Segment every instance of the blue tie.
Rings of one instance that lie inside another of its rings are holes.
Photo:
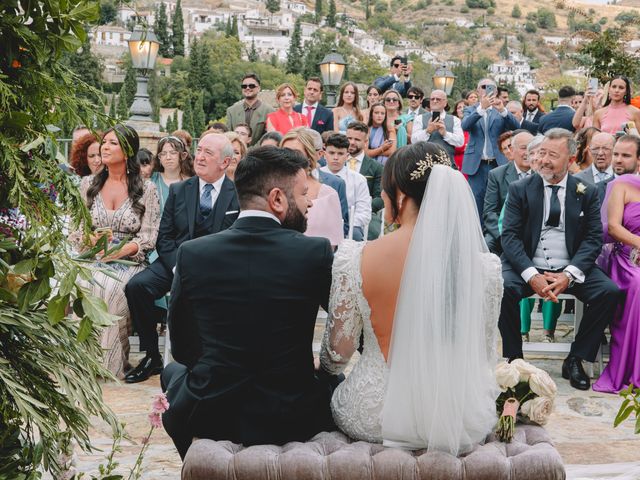
[[[203,191],[200,198],[200,211],[203,217],[207,217],[212,209],[211,192],[213,189],[213,185],[209,183],[204,185]]]

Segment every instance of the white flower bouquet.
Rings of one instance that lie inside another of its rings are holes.
[[[520,359],[516,359],[510,363],[502,362],[496,366],[496,380],[502,392],[496,400],[497,411],[500,416],[496,430],[497,437],[504,442],[510,442],[514,436],[516,419],[519,415],[525,420],[541,425],[546,423],[553,409],[554,400],[557,392],[556,384],[551,378],[548,373]]]

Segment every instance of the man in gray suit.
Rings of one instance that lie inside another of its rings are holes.
[[[267,115],[275,110],[258,99],[258,95],[261,89],[259,77],[253,73],[248,73],[243,77],[241,87],[244,99],[235,103],[227,109],[226,119],[226,123],[229,130],[233,131],[238,124],[248,124],[251,128],[252,134],[251,145],[256,144],[265,132],[266,120]]]
[[[485,240],[490,251],[498,255],[502,252],[498,222],[511,183],[526,177],[532,173],[530,162],[527,155],[527,147],[534,137],[528,132],[524,131],[514,136],[511,140],[511,144],[514,160],[490,171],[488,177],[487,190],[485,195],[483,217],[484,215],[484,232]]]
[[[615,141],[615,136],[605,132],[601,132],[594,135],[591,141],[589,148],[593,161],[592,165],[584,170],[574,175],[576,179],[595,185],[612,178],[614,174],[612,164],[613,152]]]

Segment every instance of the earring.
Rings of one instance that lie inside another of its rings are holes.
[[[130,172],[128,168],[127,168],[126,173],[128,176]]]

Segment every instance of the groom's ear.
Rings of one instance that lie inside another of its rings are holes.
[[[277,187],[275,187],[271,190],[270,190],[267,196],[267,200],[268,206],[272,213],[281,220],[285,217],[288,209],[288,203],[286,195],[284,191]]]

